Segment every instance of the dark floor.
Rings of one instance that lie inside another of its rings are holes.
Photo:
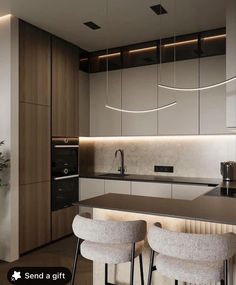
[[[71,270],[73,262],[76,243],[76,239],[73,237],[69,237],[64,239],[45,247],[23,256],[15,262],[11,263],[0,263],[0,285],[6,285],[10,284],[7,280],[7,273],[10,268],[17,266],[44,266],[66,267]],[[79,257],[78,262],[76,278],[75,285],[92,285],[92,262],[82,258],[83,257]]]

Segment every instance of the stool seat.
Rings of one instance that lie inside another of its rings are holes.
[[[158,254],[156,258],[156,267],[158,272],[167,277],[181,281],[196,284],[203,284],[217,282],[221,281],[223,278],[223,262],[221,261],[212,262],[204,261],[198,261],[186,260],[168,256],[162,254]]]
[[[129,262],[131,261],[131,255],[132,243],[117,244],[105,243],[99,243],[87,241],[83,241],[81,244],[80,251],[81,249],[81,255],[87,259],[99,262],[110,264],[115,264]],[[144,246],[144,242],[142,240],[141,242],[137,242],[135,246],[135,257],[139,256],[142,252]]]

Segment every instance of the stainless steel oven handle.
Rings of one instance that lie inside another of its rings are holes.
[[[79,148],[79,145],[54,145],[54,148]]]
[[[63,176],[59,177],[55,177],[54,180],[56,180],[54,181],[67,179],[79,177],[79,174],[74,174],[76,175]]]

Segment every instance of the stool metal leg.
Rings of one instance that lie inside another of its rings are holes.
[[[71,285],[74,285],[75,275],[76,275],[76,271],[78,256],[80,252],[80,239],[78,239],[76,247],[76,251],[75,254],[73,267],[72,274]]]
[[[224,284],[227,285],[228,285],[228,262],[226,259],[224,262]]]
[[[157,269],[153,266],[154,261],[154,257],[155,253],[154,250],[151,250],[150,260],[149,269],[148,277],[148,281],[147,285],[151,285],[152,277],[152,272]]]
[[[140,270],[141,284],[142,285],[144,285],[144,279],[143,266],[142,253],[139,255]]]
[[[134,266],[135,250],[135,243],[132,244],[131,255],[131,262],[130,277],[130,285],[133,285],[134,281]]]
[[[109,284],[108,283],[108,265],[106,262],[105,267],[105,285]]]

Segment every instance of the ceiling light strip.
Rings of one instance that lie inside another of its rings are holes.
[[[112,110],[121,112],[126,113],[132,113],[136,114],[143,113],[149,113],[165,109],[173,106],[177,104],[177,103],[175,100],[174,102],[164,105],[160,107],[151,109],[143,110],[130,110],[119,108],[114,107],[107,104],[106,103],[105,107]]]
[[[157,46],[153,46],[144,48],[137,49],[129,50],[129,53],[136,53],[148,51],[156,50],[157,48]]]
[[[114,53],[102,55],[98,56],[99,59],[103,59],[113,57],[120,56],[121,54],[121,52],[116,52],[118,53]]]
[[[217,39],[226,38],[226,34],[220,34],[222,35],[208,36],[201,39],[203,40],[212,40]]]
[[[179,46],[193,43],[197,43],[198,41],[198,39],[194,39],[190,40],[183,41],[172,43],[162,45],[162,47],[168,47]]]
[[[169,90],[176,91],[190,92],[193,91],[202,91],[217,87],[224,85],[233,81],[236,80],[236,76],[233,77],[228,79],[224,81],[219,82],[214,84],[200,87],[194,88],[180,88],[166,85],[160,84],[158,84],[158,87]]]

